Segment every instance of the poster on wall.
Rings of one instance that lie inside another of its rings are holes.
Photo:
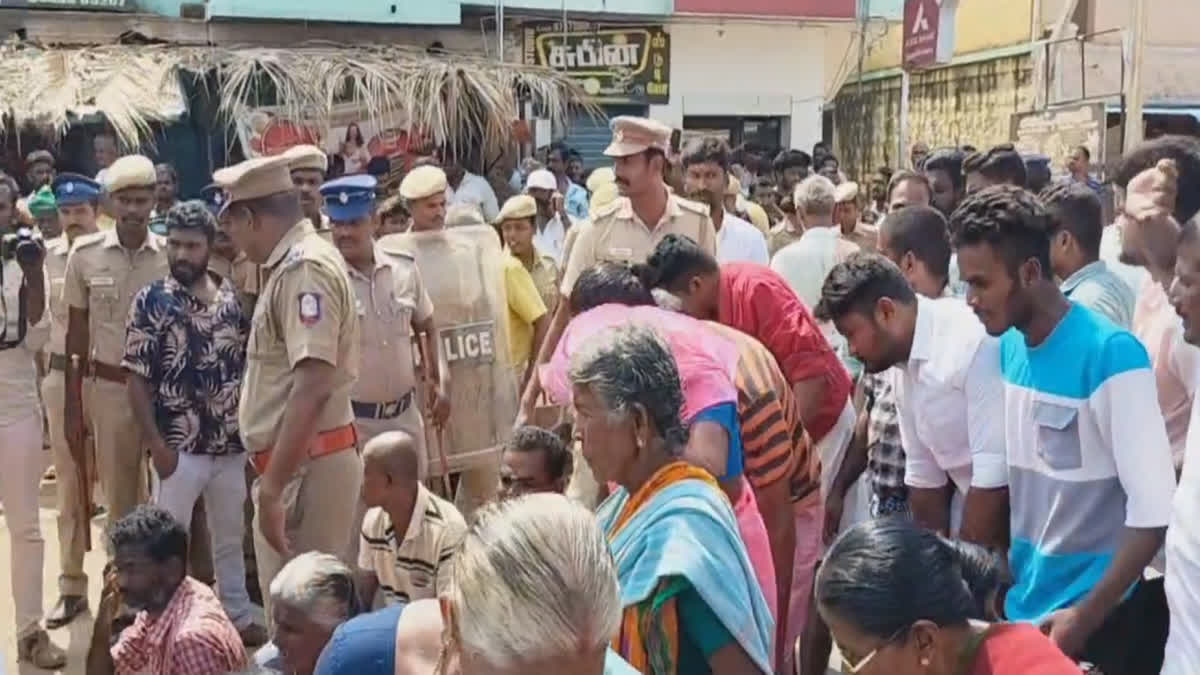
[[[330,176],[371,173],[384,180],[395,171],[404,169],[414,153],[424,150],[428,144],[419,134],[410,133],[407,114],[398,110],[371,117],[363,107],[353,103],[336,104],[328,118],[321,121],[317,115],[292,117],[279,107],[262,107],[243,110],[236,118],[237,133],[246,157],[275,156],[296,145],[310,144],[323,148],[330,159]]]
[[[1083,146],[1088,149],[1094,166],[1104,167],[1106,113],[1104,103],[1078,105],[1033,112],[1017,113],[1012,116],[1010,139],[1019,152],[1043,154],[1049,157],[1052,169],[1061,170],[1076,147]]]
[[[524,62],[529,65],[539,65],[564,72],[577,81],[594,102],[617,104],[665,104],[669,101],[670,37],[662,26],[628,26],[581,29],[570,27],[564,32],[559,24],[543,23],[524,26]]]

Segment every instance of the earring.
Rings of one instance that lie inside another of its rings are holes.
[[[930,663],[930,659],[928,658],[922,658],[919,663],[923,667],[928,667]]]

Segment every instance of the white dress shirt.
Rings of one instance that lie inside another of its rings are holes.
[[[465,172],[457,190],[451,187],[447,187],[446,193],[448,205],[467,204],[474,206],[479,209],[486,222],[491,223],[499,213],[499,208],[496,195],[487,180],[481,176],[470,172]]]
[[[0,350],[0,429],[39,415],[39,405],[36,369],[34,360],[36,352],[48,342],[50,327],[48,306],[36,324],[28,326],[23,341],[15,347]],[[5,342],[16,339],[20,329],[18,306],[19,292],[23,277],[19,264],[13,258],[2,263],[3,282],[0,291],[0,323],[3,327]],[[49,299],[49,289],[45,297]]]
[[[540,229],[535,226],[533,242],[538,251],[543,255],[550,256],[561,266],[564,240],[565,240],[565,229],[559,215],[557,214]]]
[[[1007,464],[1004,431],[1004,386],[1000,365],[1000,341],[989,336],[970,308],[960,298],[948,297],[933,299],[918,297],[917,315],[909,360],[900,367],[902,375],[897,378],[896,397],[902,442],[906,453],[905,482],[913,488],[940,488],[952,480],[958,492],[965,495],[969,487],[993,488],[1007,485]]]
[[[769,255],[765,237],[754,225],[725,210],[722,219],[721,227],[717,234],[717,258],[720,263],[733,262],[749,262],[764,265],[769,263]]]
[[[1181,477],[1174,496],[1171,520],[1167,529],[1165,546],[1166,558],[1165,592],[1171,617],[1162,675],[1194,675],[1200,671],[1200,407],[1193,404],[1186,443],[1186,456]],[[1200,378],[1200,372],[1193,373],[1193,379]]]

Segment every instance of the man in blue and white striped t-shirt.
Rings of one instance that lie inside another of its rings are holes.
[[[1034,196],[1020,188],[999,185],[969,196],[952,217],[951,224],[963,278],[969,285],[968,301],[991,335],[1000,335],[1005,397],[1004,413],[1011,507],[1010,561],[1014,583],[1004,602],[1008,619],[1040,623],[1066,654],[1095,663],[1106,673],[1157,672],[1152,659],[1161,660],[1165,624],[1151,635],[1151,616],[1164,616],[1161,586],[1141,583],[1142,572],[1162,545],[1176,479],[1147,351],[1134,336],[1106,318],[1067,299],[1050,277],[1050,220]]]

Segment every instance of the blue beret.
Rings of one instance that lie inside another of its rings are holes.
[[[355,221],[371,215],[374,207],[377,179],[364,173],[336,179],[323,184],[320,189],[324,201],[326,213],[332,221],[339,222]]]
[[[58,205],[78,204],[99,199],[102,189],[98,182],[84,175],[73,173],[61,173],[56,176],[52,183],[52,188]]]

